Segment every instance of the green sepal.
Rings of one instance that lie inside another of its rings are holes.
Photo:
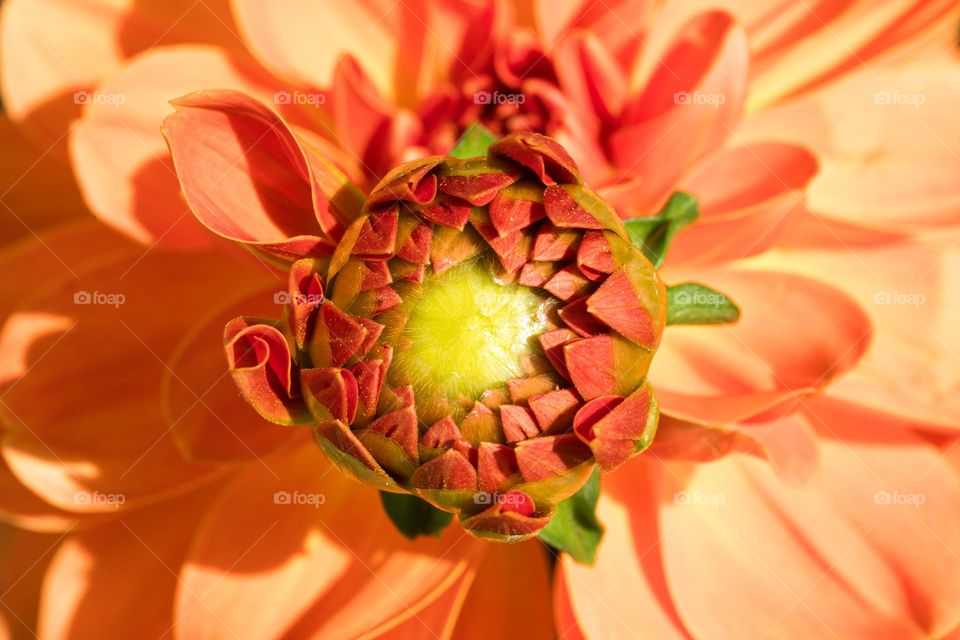
[[[724,324],[736,322],[740,315],[740,309],[728,296],[706,286],[696,283],[684,283],[667,287],[667,325],[718,324]]]
[[[697,199],[688,193],[678,191],[672,194],[659,213],[654,216],[628,219],[623,222],[631,241],[642,250],[649,260],[658,268],[662,265],[670,245],[678,233],[685,227],[699,218]]]
[[[414,495],[397,493],[381,492],[380,495],[384,510],[401,534],[410,539],[425,535],[439,537],[444,529],[450,524],[453,518],[453,514],[438,509]]]
[[[478,123],[474,123],[467,129],[448,154],[449,157],[461,159],[481,157],[487,155],[487,150],[498,138],[485,127]]]

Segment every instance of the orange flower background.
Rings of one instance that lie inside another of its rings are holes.
[[[960,448],[954,446],[960,426],[960,250],[960,71],[955,3],[919,0],[856,2],[766,0],[570,2],[435,0],[388,2],[259,1],[5,0],[0,7],[0,74],[5,152],[0,160],[4,278],[0,332],[0,533],[0,633],[18,638],[181,637],[942,638],[960,630]],[[667,327],[649,377],[660,401],[661,423],[652,448],[604,476],[597,515],[606,530],[593,564],[582,564],[536,540],[509,546],[476,541],[454,523],[439,537],[403,538],[383,512],[377,493],[339,474],[304,430],[267,424],[239,398],[222,353],[223,325],[240,314],[278,316],[274,295],[286,287],[286,272],[230,241],[279,243],[296,234],[268,220],[267,204],[239,196],[255,188],[258,172],[240,133],[194,131],[198,147],[217,134],[225,168],[202,191],[224,216],[188,204],[160,126],[187,93],[239,91],[271,110],[294,139],[316,151],[365,192],[400,162],[449,151],[468,125],[479,122],[498,135],[531,131],[549,135],[569,150],[589,184],[625,218],[653,215],[677,189],[697,196],[701,217],[677,236],[659,273],[667,283],[702,281],[735,299],[743,315],[735,325]]]

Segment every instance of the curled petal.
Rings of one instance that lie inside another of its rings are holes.
[[[490,539],[502,542],[517,542],[531,538],[539,533],[549,522],[555,512],[554,507],[536,511],[531,511],[532,500],[521,492],[517,492],[513,495],[521,495],[526,497],[516,502],[524,505],[526,513],[514,510],[505,503],[510,502],[504,499],[504,504],[496,504],[475,515],[461,519],[461,524],[465,530],[477,537]],[[508,493],[504,498],[512,494]]]
[[[306,423],[310,419],[296,385],[296,372],[293,368],[290,349],[285,336],[273,325],[246,318],[236,318],[227,324],[224,331],[224,342],[230,373],[244,398],[267,420],[280,424]]]
[[[563,147],[548,137],[536,133],[515,134],[491,145],[489,152],[492,156],[505,156],[529,169],[546,185],[561,183],[582,183],[576,164]]]
[[[173,101],[177,111],[166,119],[163,126],[183,192],[193,212],[204,225],[219,235],[255,247],[284,259],[329,255],[347,225],[359,215],[361,194],[333,165],[296,137],[288,126],[277,114],[255,99],[236,91],[215,90],[192,94]]]

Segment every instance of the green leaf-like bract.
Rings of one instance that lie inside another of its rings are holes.
[[[696,198],[688,193],[678,191],[672,194],[660,212],[654,216],[628,219],[624,221],[629,236],[634,245],[642,250],[655,267],[659,268],[663,262],[670,245],[678,232],[698,218],[699,212]]]
[[[381,492],[381,500],[385,511],[399,531],[410,540],[422,535],[428,535],[439,537],[442,531],[452,520],[453,514],[438,509],[414,495],[388,492]]]
[[[478,157],[485,156],[489,148],[498,138],[481,124],[475,123],[468,128],[454,146],[448,154],[451,157],[459,159],[473,158]]]
[[[591,565],[595,559],[597,548],[605,530],[597,519],[595,512],[600,489],[600,472],[597,466],[583,487],[575,494],[557,505],[557,512],[553,519],[539,534],[540,539],[558,550],[567,552],[578,562]]]
[[[667,288],[667,297],[668,307],[666,325],[697,324],[718,324],[731,323],[737,321],[740,315],[739,307],[727,296],[708,287],[697,283],[682,283]]]

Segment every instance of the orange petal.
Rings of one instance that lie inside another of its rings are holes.
[[[0,520],[20,528],[38,532],[60,532],[69,530],[78,525],[78,519],[76,515],[50,505],[23,485],[4,462],[0,458]]]
[[[238,300],[225,306],[211,304],[211,310],[176,346],[162,385],[166,412],[175,442],[188,459],[209,462],[228,462],[253,460],[277,447],[291,437],[291,431],[265,422],[246,402],[238,402],[237,386],[229,374],[222,350],[215,347],[222,342],[224,325],[242,312],[258,313],[267,317],[277,315],[281,308],[275,295],[280,289],[276,281],[273,289],[266,287],[270,274],[264,270],[263,278],[256,278],[262,287],[251,294],[237,296]],[[249,280],[243,284],[255,284]]]
[[[619,172],[629,176],[642,176],[631,190],[618,193],[612,203],[622,215],[650,215],[665,197],[678,179],[698,158],[718,147],[727,137],[739,118],[743,98],[746,88],[747,44],[743,32],[725,12],[703,12],[677,27],[673,41],[666,43],[663,51],[651,50],[648,56],[658,61],[650,77],[637,84],[645,89],[626,107],[625,125],[612,135],[610,141],[611,157]]]
[[[216,470],[184,461],[171,436],[161,408],[161,382],[176,344],[211,304],[210,291],[226,291],[240,283],[258,282],[262,268],[247,253],[235,250],[178,256],[157,251],[149,252],[103,228],[98,236],[73,235],[90,257],[63,265],[19,300],[20,309],[6,321],[0,340],[27,356],[21,364],[5,362],[4,367],[13,366],[14,380],[7,386],[3,419],[7,428],[2,448],[5,461],[26,486],[60,509],[83,512],[112,511],[118,506],[133,506],[207,479]],[[25,251],[6,262],[7,272],[27,281],[36,277],[35,252]],[[40,316],[63,320],[52,334],[49,326],[31,321]],[[124,496],[122,503],[96,500],[96,493]],[[9,379],[9,372],[0,371],[0,379]]]
[[[218,486],[127,514],[124,518],[69,536],[58,549],[46,575],[41,603],[40,623],[44,638],[96,637],[104,633],[113,636],[161,637],[173,634],[176,621],[172,613],[178,576],[198,524],[218,492]]]
[[[36,233],[51,225],[78,218],[86,213],[86,208],[78,191],[68,164],[56,154],[48,153],[31,142],[6,115],[0,114],[0,136],[4,141],[4,152],[0,158],[0,190],[3,205],[0,209],[0,235],[5,243]]]
[[[676,188],[697,196],[701,216],[697,223],[684,230],[671,245],[668,256],[671,265],[684,265],[730,262],[761,253],[775,244],[788,224],[805,211],[803,204],[803,191],[817,173],[818,165],[816,158],[804,148],[790,144],[760,142],[721,150],[696,165],[687,176],[680,179]]]
[[[62,536],[46,535],[26,531],[0,524],[0,559],[5,569],[0,580],[0,588],[3,594],[3,605],[0,609],[0,637],[8,638],[37,637],[37,611],[43,578]]]
[[[629,48],[636,46],[641,37],[637,32],[639,25],[644,25],[655,3],[648,0],[612,0],[601,5],[585,0],[576,0],[559,3],[549,0],[537,0],[533,5],[534,17],[541,41],[548,51],[552,50],[567,38],[574,37],[580,29],[596,34],[600,41],[617,51],[634,52]]]
[[[149,48],[180,43],[210,43],[226,49],[242,50],[236,36],[228,0],[213,0],[197,3],[186,0],[172,0],[160,3],[146,3],[129,0],[96,0],[79,4],[68,0],[13,0],[4,3],[0,31],[0,74],[5,110],[15,121],[22,122],[37,135],[45,148],[57,144],[61,156],[70,123],[92,99],[99,83],[120,69],[125,60]]]
[[[513,637],[533,640],[554,638],[550,597],[550,569],[545,548],[538,540],[514,544],[488,544],[451,636],[471,640],[481,640],[492,637],[509,638]]]
[[[210,243],[209,233],[195,222],[183,200],[165,143],[158,126],[173,110],[168,101],[189,92],[213,87],[242,89],[265,100],[271,100],[275,82],[244,57],[232,56],[222,50],[211,47],[181,45],[151,51],[132,61],[120,72],[99,87],[101,95],[117,98],[113,102],[90,103],[72,130],[70,141],[72,162],[85,197],[92,211],[106,222],[141,242],[152,243],[159,240],[171,246],[200,246]]]
[[[228,634],[232,628],[259,638],[280,634],[344,638],[384,631],[416,616],[474,570],[481,546],[453,525],[439,538],[420,538],[411,542],[402,537],[384,514],[376,492],[351,481],[331,467],[315,447],[309,446],[268,458],[271,469],[258,465],[249,466],[230,486],[200,532],[183,572],[176,613],[182,635],[189,637]]]
[[[667,330],[651,368],[650,377],[665,414],[692,421],[713,424],[740,422],[826,384],[855,365],[866,350],[871,336],[870,320],[860,306],[841,291],[823,282],[772,271],[702,272],[705,281],[734,300],[743,312],[738,324],[726,326],[674,326]]]
[[[287,123],[263,103],[242,92],[211,90],[185,96],[174,101],[177,112],[164,120],[163,127],[184,196],[200,222],[215,233],[286,259],[329,255],[348,224],[359,216],[362,195],[341,172],[294,134]]]
[[[665,416],[661,417],[656,436],[649,453],[663,460],[710,462],[734,452],[748,453],[766,460],[779,478],[785,482],[796,484],[807,482],[817,470],[818,457],[811,420],[798,413],[794,413],[766,420],[730,425],[704,425]]]
[[[662,466],[646,456],[639,456],[604,478],[602,495],[598,504],[598,516],[605,528],[605,535],[594,566],[578,564],[568,555],[562,554],[557,567],[570,600],[570,612],[585,636],[600,638],[633,637],[640,628],[651,638],[677,640],[690,638],[677,615],[668,591],[661,562],[662,544],[673,532],[662,527],[658,515],[658,506],[655,491]]]

